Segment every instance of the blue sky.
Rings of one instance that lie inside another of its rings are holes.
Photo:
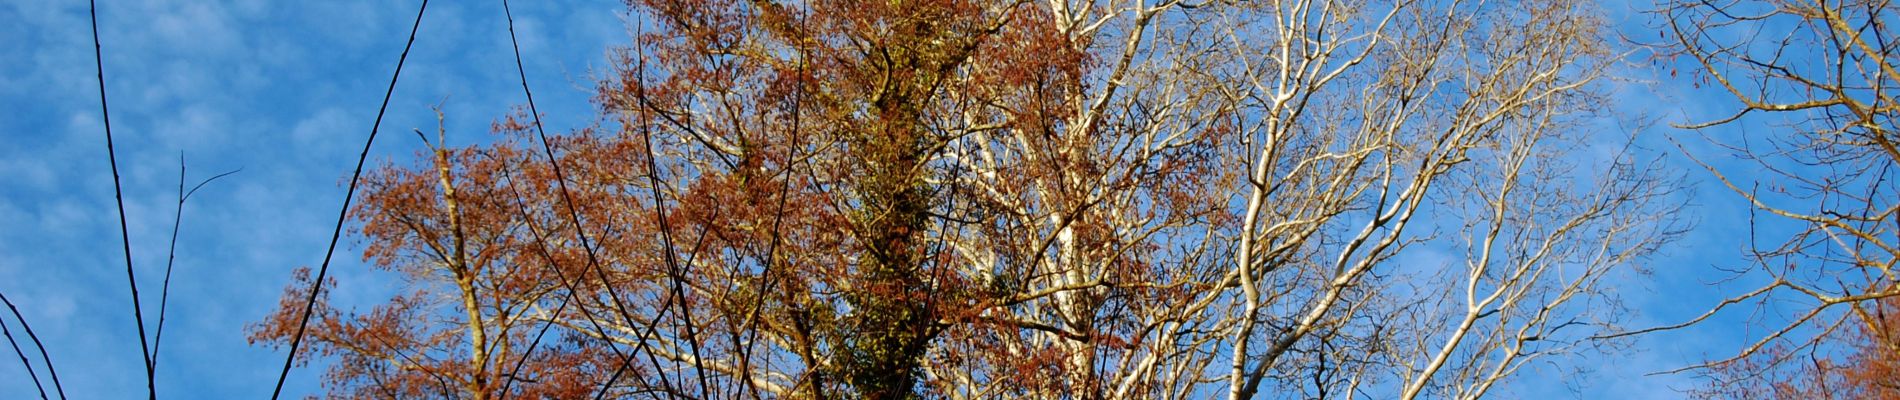
[[[205,187],[186,206],[159,375],[160,396],[171,398],[254,398],[268,396],[284,353],[244,342],[242,327],[271,311],[294,267],[319,263],[344,192],[342,184],[357,156],[416,11],[413,1],[262,1],[137,0],[100,2],[100,33],[134,255],[150,319],[155,313],[182,151],[194,180],[240,167],[243,171]],[[104,147],[85,0],[0,2],[0,106],[6,110],[0,157],[0,218],[10,229],[0,230],[0,290],[16,302],[48,347],[72,398],[128,398],[145,391]],[[523,101],[499,2],[432,2],[373,151],[371,162],[406,156],[423,147],[409,129],[435,127],[431,105],[444,104],[451,143],[487,140],[489,123]],[[592,119],[587,88],[606,63],[609,45],[627,41],[621,2],[600,0],[513,4],[527,70],[550,131],[564,131]],[[346,237],[333,266],[341,298],[372,298],[395,287],[391,276],[370,273],[360,262],[360,249]],[[17,361],[0,364],[0,399],[38,396]],[[300,368],[291,373],[287,394],[313,392],[321,368]]]
[[[207,186],[186,206],[158,387],[163,398],[256,398],[268,396],[284,353],[245,343],[242,327],[273,309],[292,268],[320,261],[350,172],[415,12],[414,1],[129,0],[100,2],[100,30],[133,249],[149,317],[154,317],[182,152],[192,181],[239,167],[244,171]],[[0,276],[0,290],[21,307],[58,364],[66,391],[75,398],[131,398],[145,391],[119,238],[94,76],[85,1],[23,0],[0,3],[0,106],[6,110],[0,137]],[[451,143],[487,140],[488,123],[522,102],[499,1],[432,2],[371,156],[372,161],[406,157],[423,146],[408,130],[434,128],[431,104],[444,106]],[[1664,162],[1689,176],[1698,228],[1654,261],[1653,275],[1627,277],[1619,287],[1642,326],[1670,323],[1694,316],[1751,281],[1708,285],[1727,276],[1711,266],[1744,266],[1746,205],[1676,153]],[[530,81],[550,131],[561,132],[590,122],[589,90],[610,46],[628,41],[622,3],[608,0],[519,1],[514,10]],[[1736,311],[1693,329],[1646,336],[1626,358],[1591,360],[1596,371],[1579,377],[1532,373],[1520,389],[1525,397],[1667,398],[1694,382],[1686,375],[1644,376],[1732,351],[1758,333],[1740,326],[1746,312]],[[1729,113],[1731,103],[1705,89],[1666,79],[1659,69],[1634,68],[1619,72],[1613,107],[1629,115],[1647,115],[1667,123],[1714,118]],[[346,236],[332,269],[339,299],[376,299],[395,288],[394,277],[364,268],[358,246]],[[1692,134],[1661,126],[1643,129],[1643,144],[1658,153],[1675,153],[1667,138],[1677,138],[1699,156],[1733,172],[1748,170]],[[0,366],[0,399],[37,396],[23,369],[8,354]],[[313,393],[322,368],[310,367],[292,371],[286,394]],[[1610,6],[1622,29],[1654,37],[1626,7]],[[1757,118],[1734,129],[1773,122]]]

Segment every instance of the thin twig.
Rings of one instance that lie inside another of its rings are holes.
[[[30,325],[12,302],[5,296],[3,292],[0,292],[0,303],[3,303],[20,323],[30,339],[40,353],[43,364],[47,367],[48,372],[52,382],[56,390],[62,400],[66,399],[67,397],[60,382],[54,365],[40,340],[32,329]]]
[[[42,383],[33,368],[29,360],[19,346],[5,323],[4,318],[0,318],[0,335],[4,335],[11,347],[16,353],[34,384],[42,400],[48,400],[47,392],[45,391]]]
[[[345,221],[368,153],[374,141],[407,57],[413,45],[421,21],[427,9],[428,0],[423,0],[420,6],[407,42],[400,56],[380,107],[353,173],[327,249],[317,275],[312,282],[296,332],[292,338],[291,346],[271,396],[273,400],[279,398],[290,368],[293,364],[309,319],[319,294]]]
[[[216,175],[200,182],[188,191],[184,188],[186,168],[184,158],[181,153],[180,157],[179,192],[174,217],[174,223],[171,235],[165,272],[161,287],[161,299],[157,325],[154,330],[151,353],[152,364],[156,366],[162,340],[163,328],[165,324],[169,292],[169,284],[172,275],[176,252],[176,245],[182,219],[182,209],[187,199],[199,189],[214,180],[239,172],[241,168]]]
[[[115,202],[117,206],[128,280],[141,347],[141,356],[145,365],[149,399],[156,399],[155,376],[151,353],[143,323],[142,303],[139,299],[138,287],[133,265],[125,208],[123,204],[123,194],[110,123],[109,109],[103,72],[102,47],[99,39],[96,1],[89,1],[89,11],[95,48],[95,65],[99,87],[100,101],[108,156],[112,172],[115,194]]]
[[[525,71],[513,27],[512,15],[506,0],[502,0],[509,25],[509,30],[518,73],[528,102],[530,115],[545,154],[548,158],[569,217],[575,228],[577,236],[588,258],[589,266],[601,281],[617,311],[632,326],[636,321],[623,303],[598,260],[595,249],[579,218],[577,209],[571,197],[566,181],[565,176],[546,134],[525,75]],[[647,343],[646,335],[641,335],[638,344],[629,357],[623,358],[620,366],[609,378],[595,397],[600,398],[625,369],[632,354],[638,354],[644,349]],[[663,318],[668,309],[663,305],[655,319]],[[670,293],[664,304],[670,304],[673,300]],[[659,375],[662,380],[666,379],[664,375]]]

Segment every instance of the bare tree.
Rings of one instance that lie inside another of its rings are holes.
[[[1780,315],[1774,319],[1758,321],[1768,330],[1734,355],[1684,369],[1708,369],[1718,379],[1709,395],[1754,397],[1771,395],[1860,397],[1853,385],[1839,385],[1836,390],[1813,386],[1813,381],[1772,372],[1779,368],[1819,370],[1837,352],[1829,344],[1862,332],[1893,350],[1882,300],[1900,293],[1893,270],[1900,257],[1900,186],[1893,182],[1900,151],[1893,118],[1900,109],[1892,89],[1900,80],[1894,53],[1895,4],[1881,1],[1794,0],[1713,2],[1670,1],[1661,9],[1676,55],[1694,67],[1686,77],[1701,85],[1711,85],[1730,95],[1737,112],[1682,127],[1710,132],[1708,139],[1739,158],[1757,163],[1752,176],[1703,164],[1731,190],[1754,206],[1757,239],[1780,245],[1763,247],[1750,240],[1754,265],[1736,274],[1765,277],[1765,285],[1726,299],[1705,314],[1678,327],[1705,320],[1725,308],[1755,305],[1760,315]],[[1765,135],[1734,128],[1772,116],[1774,127]],[[1773,385],[1758,378],[1763,375],[1788,377]],[[1785,236],[1771,226],[1799,226]],[[1776,385],[1804,390],[1764,390]]]
[[[1618,55],[1603,47],[1594,10],[1570,2],[1519,2],[1505,5],[1451,1],[1397,3],[1390,9],[1339,2],[1283,3],[1242,12],[1235,20],[1267,21],[1229,28],[1235,38],[1270,38],[1236,46],[1238,103],[1255,111],[1243,112],[1242,158],[1252,172],[1237,194],[1246,204],[1233,240],[1239,243],[1231,270],[1215,287],[1237,284],[1239,292],[1223,299],[1245,317],[1230,324],[1226,378],[1229,398],[1252,398],[1269,386],[1310,397],[1389,391],[1399,396],[1481,397],[1526,361],[1579,344],[1596,331],[1615,327],[1600,308],[1609,294],[1595,282],[1633,264],[1675,233],[1673,183],[1640,166],[1626,154],[1601,160],[1598,176],[1560,168],[1589,137],[1575,122],[1596,116],[1594,84]],[[1397,286],[1421,276],[1404,271],[1401,254],[1445,247],[1452,236],[1462,239],[1465,257],[1438,287],[1460,290],[1404,289]],[[1448,296],[1462,301],[1446,315],[1421,309]],[[1416,325],[1394,317],[1426,312]]]
[[[1077,17],[1055,18],[1056,29],[1106,55],[1103,69],[1068,91],[1062,123],[1046,129],[1014,110],[970,112],[984,130],[968,136],[950,156],[971,172],[963,178],[996,227],[959,234],[953,244],[976,278],[997,280],[1010,294],[987,309],[937,356],[950,362],[934,374],[951,397],[1045,397],[1058,392],[1093,398],[1195,398],[1220,390],[1235,398],[1253,398],[1264,390],[1322,396],[1391,381],[1393,394],[1480,397],[1526,361],[1597,343],[1596,334],[1617,330],[1611,292],[1597,283],[1639,261],[1684,228],[1674,219],[1676,182],[1653,172],[1627,147],[1589,169],[1567,164],[1579,148],[1602,147],[1578,121],[1601,116],[1593,84],[1618,56],[1603,46],[1593,10],[1561,1],[1494,5],[1459,2],[1398,2],[1387,7],[1349,2],[1212,4],[1053,3]],[[1454,233],[1470,246],[1462,275],[1441,284],[1465,289],[1448,326],[1419,305],[1452,299],[1452,291],[1392,289],[1405,279],[1431,276],[1403,272],[1394,260],[1408,248],[1444,247]],[[1440,203],[1428,226],[1412,223],[1421,206]],[[1429,323],[1405,325],[1388,322],[1403,314]]]

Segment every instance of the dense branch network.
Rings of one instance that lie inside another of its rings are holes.
[[[1246,2],[1122,1],[812,1],[644,0],[630,2],[637,33],[597,88],[601,124],[539,141],[537,114],[504,118],[492,144],[448,146],[443,130],[415,162],[387,164],[364,177],[364,200],[353,208],[373,266],[405,277],[406,292],[361,314],[332,307],[316,291],[332,283],[304,272],[287,291],[282,310],[251,328],[251,340],[277,344],[295,340],[301,299],[315,296],[308,339],[318,355],[336,359],[326,374],[327,395],[340,398],[1034,398],[1149,399],[1363,396],[1482,398],[1530,363],[1614,351],[1620,318],[1610,282],[1680,233],[1678,184],[1625,141],[1603,145],[1598,81],[1618,56],[1603,45],[1600,18],[1576,2],[1352,1]],[[559,340],[541,342],[540,326],[552,326]]]

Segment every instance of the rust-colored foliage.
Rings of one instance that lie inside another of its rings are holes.
[[[561,274],[578,277],[581,265],[571,251],[543,243],[538,237],[572,230],[550,217],[547,172],[533,163],[516,138],[488,146],[440,149],[419,155],[429,163],[411,166],[385,165],[364,178],[364,199],[352,211],[367,245],[363,256],[377,268],[403,276],[402,293],[364,314],[330,307],[326,302],[318,304],[307,336],[316,352],[302,356],[302,363],[317,355],[336,359],[325,378],[330,398],[495,398],[536,332],[536,324],[563,295]],[[513,396],[531,398],[574,398],[590,393],[612,361],[594,344],[549,338],[515,376],[537,384],[512,386]],[[300,269],[275,314],[249,328],[252,343],[283,344],[293,335],[310,280],[307,269]],[[325,282],[325,293],[336,283]]]
[[[741,287],[739,297],[726,292],[710,297],[730,303],[694,320],[741,338],[761,328],[776,346],[736,339],[715,348],[737,354],[741,364],[786,357],[785,364],[763,369],[786,374],[784,385],[763,385],[784,396],[903,398],[913,394],[929,344],[953,324],[977,315],[968,311],[993,294],[974,288],[968,272],[952,269],[944,238],[927,236],[959,221],[944,216],[986,206],[958,184],[959,167],[942,160],[953,142],[966,139],[976,124],[1033,132],[1041,151],[1062,154],[1016,170],[1029,177],[1089,172],[1087,154],[1063,147],[1087,146],[1087,132],[1061,132],[1071,116],[1069,94],[1079,91],[1086,47],[1051,32],[1046,11],[1031,4],[977,1],[811,2],[795,6],[768,2],[648,1],[636,3],[661,25],[625,54],[622,76],[602,89],[602,103],[619,117],[625,139],[654,143],[661,171],[680,190],[675,207],[687,215],[678,236],[707,235],[704,254],[722,259],[692,266],[688,279],[707,287]],[[743,293],[753,287],[777,289],[777,299]],[[736,364],[722,373],[745,375],[754,367]]]
[[[428,165],[387,166],[368,178],[365,200],[355,211],[374,265],[406,276],[409,292],[363,316],[323,307],[311,335],[321,354],[343,360],[329,372],[332,393],[340,396],[423,395],[493,397],[540,321],[552,320],[568,334],[565,342],[540,347],[523,369],[520,395],[572,397],[627,363],[631,372],[613,390],[665,390],[712,398],[767,392],[783,396],[895,398],[914,397],[928,345],[973,304],[993,304],[959,272],[948,270],[942,239],[927,236],[944,224],[947,209],[973,207],[965,189],[943,181],[957,172],[941,161],[948,144],[973,124],[1007,120],[1009,128],[1039,132],[1035,150],[1057,154],[1016,171],[1033,180],[1102,175],[1101,160],[1091,160],[1087,133],[1058,135],[1074,116],[1067,96],[1080,90],[1087,42],[1072,42],[1050,30],[1047,12],[1027,3],[951,0],[886,2],[820,1],[801,4],[709,0],[632,2],[649,28],[620,59],[621,75],[602,84],[598,99],[617,134],[581,133],[555,142],[571,193],[563,199],[549,167],[518,134],[491,145],[437,150]],[[287,293],[285,308],[251,330],[254,341],[283,342],[297,293]],[[597,270],[564,213],[570,205],[595,246]],[[1005,115],[971,115],[969,104],[995,104]],[[578,311],[553,316],[554,304],[571,295]],[[523,132],[528,127],[509,119],[496,129]],[[1078,198],[1049,198],[1055,205],[1085,202]],[[547,375],[564,368],[581,374]]]
[[[1868,302],[1832,334],[1820,336],[1820,345],[1799,347],[1784,345],[1770,347],[1750,356],[1715,365],[1709,373],[1713,383],[1693,393],[1702,398],[1739,399],[1853,399],[1886,400],[1900,399],[1900,299],[1890,297]]]

